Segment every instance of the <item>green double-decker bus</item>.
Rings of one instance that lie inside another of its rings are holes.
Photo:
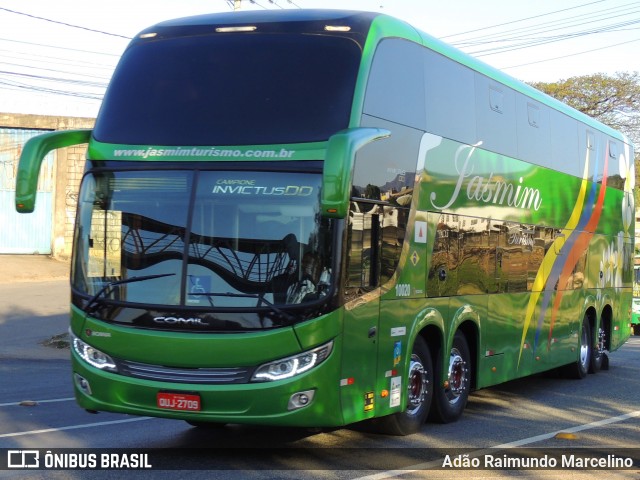
[[[76,400],[83,409],[179,419],[199,427],[232,423],[332,427],[368,420],[379,431],[400,435],[418,432],[427,418],[448,423],[460,417],[471,391],[559,367],[578,379],[608,366],[608,354],[629,338],[634,248],[633,147],[621,134],[396,19],[376,13],[322,10],[286,10],[205,15],[164,22],[143,31],[130,43],[114,73],[93,130],[53,132],[27,142],[19,166],[16,201],[18,211],[32,211],[40,160],[51,149],[88,142],[86,166],[79,193],[71,277],[71,352]]]

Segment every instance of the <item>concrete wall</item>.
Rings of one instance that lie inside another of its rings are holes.
[[[86,144],[57,150],[56,161],[54,168],[55,183],[53,209],[52,256],[60,258],[67,258],[71,256],[73,232],[75,218],[78,190],[84,167],[86,151]],[[9,128],[40,129],[46,131],[80,129],[93,128],[95,119],[79,117],[45,116],[25,114],[0,113],[0,128]]]

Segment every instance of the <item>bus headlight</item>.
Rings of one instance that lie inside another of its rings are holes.
[[[303,373],[315,367],[324,361],[330,355],[333,345],[333,341],[321,346],[294,356],[288,357],[264,364],[257,368],[251,379],[253,381],[275,381],[290,378]]]
[[[89,345],[77,337],[73,333],[69,333],[72,339],[72,344],[74,351],[86,362],[97,369],[113,372],[117,372],[116,364],[110,356]]]

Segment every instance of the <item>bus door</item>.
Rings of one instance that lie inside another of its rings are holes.
[[[379,284],[380,272],[379,246],[381,221],[381,213],[378,206],[362,202],[352,202],[348,219],[346,279],[344,319],[344,331],[342,371],[340,379],[341,397],[345,422],[348,423],[373,417],[375,409],[375,397],[374,393],[377,365],[377,341],[380,312],[380,288]]]

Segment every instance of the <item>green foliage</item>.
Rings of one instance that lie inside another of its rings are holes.
[[[550,83],[532,83],[532,86],[586,114],[610,126],[627,134],[637,142],[639,138],[640,120],[640,77],[638,73],[619,72],[614,76],[610,76],[600,73],[591,75],[575,77]]]
[[[380,200],[381,198],[381,192],[379,187],[371,184],[368,184],[365,188],[365,193],[364,191],[365,198],[369,199]]]

